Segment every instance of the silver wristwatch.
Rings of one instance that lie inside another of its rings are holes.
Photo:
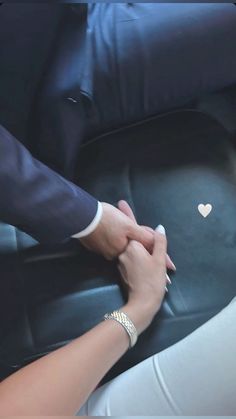
[[[104,315],[104,320],[114,320],[121,324],[123,326],[127,333],[129,337],[130,341],[130,348],[134,346],[136,344],[138,336],[137,330],[133,323],[126,314],[121,311],[117,310],[116,310],[112,312]]]

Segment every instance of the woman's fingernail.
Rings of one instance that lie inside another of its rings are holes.
[[[177,269],[175,265],[172,261],[170,261],[171,267],[169,268],[175,272],[177,271]]]
[[[174,262],[173,263],[169,255],[166,255],[168,265],[169,263],[170,265],[170,269],[173,269],[171,270],[176,271],[177,270],[175,265]]]
[[[157,230],[160,234],[165,235],[166,235],[165,229],[163,225],[158,225],[157,229],[156,227],[156,232]]]
[[[172,265],[174,271],[178,270],[177,269],[174,263],[171,261]]]
[[[166,274],[166,277],[169,284],[172,284],[172,282],[168,274]]]
[[[165,288],[166,292],[168,292],[168,288],[166,286]]]

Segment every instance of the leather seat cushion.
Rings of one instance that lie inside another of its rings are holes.
[[[235,270],[236,266],[236,200],[235,151],[225,130],[215,121],[199,112],[187,111],[168,114],[107,134],[84,146],[81,151],[78,167],[78,183],[100,200],[116,204],[119,199],[127,199],[134,210],[139,223],[155,227],[160,223],[166,227],[169,243],[169,253],[177,266],[177,272],[172,277],[172,282],[162,308],[151,326],[140,338],[137,346],[127,353],[106,378],[110,378],[147,357],[169,346],[188,334],[227,304],[236,294]],[[99,322],[105,312],[120,307],[125,297],[119,286],[119,275],[114,263],[104,261],[101,257],[91,254],[81,247],[77,241],[56,248],[48,249],[40,247],[26,251],[18,262],[17,272],[21,282],[20,298],[22,307],[17,318],[2,338],[0,348],[1,362],[11,371],[26,363],[80,335]],[[211,214],[205,219],[199,214],[197,208],[199,203],[211,203],[213,207]],[[9,263],[4,272],[12,270]]]

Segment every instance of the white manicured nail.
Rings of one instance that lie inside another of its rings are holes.
[[[166,292],[168,292],[168,288],[166,286],[165,288]]]
[[[166,274],[166,277],[169,284],[172,284],[172,282],[168,274]]]
[[[165,235],[166,235],[165,229],[163,225],[158,225],[157,229],[156,227],[156,232],[157,230],[160,234]]]
[[[178,270],[177,269],[174,263],[173,263],[171,260],[174,271]]]

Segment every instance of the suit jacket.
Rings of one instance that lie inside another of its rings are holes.
[[[19,228],[32,236],[37,240],[41,242],[50,243],[63,241],[67,239],[72,235],[84,229],[88,226],[95,216],[97,211],[97,200],[80,188],[66,179],[32,156],[28,150],[12,135],[0,124],[0,189],[1,193],[0,206],[0,220],[13,225]]]
[[[53,56],[55,35],[61,18],[65,19],[67,14],[63,7],[54,8],[47,4],[36,4],[32,7],[25,6],[13,8],[5,4],[1,7],[0,15],[0,139],[0,221],[15,225],[41,242],[57,242],[62,241],[79,232],[88,226],[95,216],[97,209],[97,200],[69,181],[74,179],[79,148],[82,137],[82,122],[78,121],[78,109],[80,102],[73,108],[73,103],[66,99],[70,92],[57,95],[50,80],[48,82],[52,90],[47,94],[56,98],[53,106],[42,107],[39,111],[34,109],[33,104],[38,86],[46,67],[45,64],[49,56]],[[32,108],[35,116],[40,116],[40,121],[32,121]],[[70,9],[68,5],[68,14],[76,15]],[[62,83],[67,91],[67,86],[62,79]],[[11,133],[2,127],[5,126]]]

